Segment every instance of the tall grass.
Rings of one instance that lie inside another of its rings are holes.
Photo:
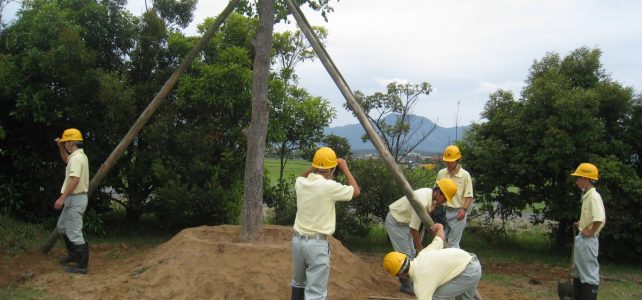
[[[310,162],[305,160],[297,159],[291,159],[286,162],[284,173],[284,177],[287,181],[288,178],[300,176],[310,167]],[[268,177],[273,185],[278,182],[280,169],[280,160],[277,158],[266,158],[264,162],[264,167]]]

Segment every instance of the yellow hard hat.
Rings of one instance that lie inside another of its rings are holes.
[[[454,145],[449,145],[445,150],[442,160],[446,162],[452,162],[460,159],[461,155],[460,151],[458,147]]]
[[[317,169],[330,169],[335,167],[338,163],[337,157],[335,152],[331,148],[327,147],[322,147],[315,152],[312,164],[313,167]]]
[[[408,266],[409,262],[406,254],[399,252],[391,252],[384,256],[383,262],[383,266],[386,270],[391,276],[396,276],[401,273],[405,272]]]
[[[59,142],[76,141],[83,141],[83,139],[82,135],[80,131],[74,128],[69,128],[64,131],[61,138],[60,138]]]
[[[586,178],[594,180],[598,180],[599,175],[598,168],[594,165],[590,163],[581,163],[577,168],[575,172],[571,174],[573,176],[577,176]]]
[[[457,186],[455,182],[452,179],[448,178],[443,178],[439,180],[438,179],[437,184],[440,189],[445,196],[448,202],[450,203],[452,198],[453,198],[457,191]]]

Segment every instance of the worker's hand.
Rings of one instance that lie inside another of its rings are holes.
[[[464,218],[466,215],[466,210],[462,208],[461,207],[458,211],[457,215],[457,219],[460,220],[464,219]]]
[[[338,163],[339,170],[343,170],[341,171],[348,169],[346,160],[339,158],[337,159]]]
[[[589,228],[588,226],[586,227],[584,227],[581,232],[584,237],[589,237],[593,236],[593,234]]]
[[[57,138],[54,139],[54,141],[57,145],[61,146],[62,144],[61,139],[57,137]]]
[[[438,236],[444,241],[446,240],[445,235],[442,224],[436,223],[431,228],[432,231],[434,236]]]
[[[57,210],[59,210],[63,207],[64,203],[64,199],[62,196],[60,197],[56,200],[54,204],[54,208]]]

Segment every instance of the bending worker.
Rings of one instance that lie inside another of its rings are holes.
[[[598,170],[595,165],[588,163],[581,163],[571,175],[576,177],[576,185],[582,192],[582,198],[581,214],[578,224],[579,234],[575,237],[574,248],[574,262],[572,271],[574,295],[574,299],[591,300],[597,299],[597,295],[599,284],[599,267],[598,258],[599,242],[598,238],[600,232],[604,226],[606,217],[604,205],[601,197],[595,188],[594,184],[598,179]]]
[[[451,178],[457,185],[457,192],[451,201],[446,204],[446,230],[446,241],[449,247],[460,248],[460,243],[462,235],[467,223],[467,212],[473,201],[473,189],[471,176],[467,171],[463,169],[459,163],[461,156],[459,148],[454,145],[450,145],[445,150],[442,160],[446,163],[447,167],[440,170],[437,175],[437,181],[443,178]]]
[[[476,290],[482,275],[481,265],[475,255],[458,248],[443,248],[445,236],[442,224],[435,224],[431,229],[435,236],[432,243],[419,253],[413,261],[406,254],[398,252],[390,252],[383,258],[383,265],[389,274],[403,278],[410,278],[414,284],[414,291],[418,300],[449,300],[454,297],[465,300],[474,299]]]
[[[419,231],[421,220],[411,205],[408,199],[404,196],[391,204],[385,222],[385,227],[393,247],[396,252],[400,252],[405,254],[412,260],[423,248],[422,242]],[[441,205],[452,199],[457,189],[455,182],[449,178],[445,178],[437,181],[437,185],[434,189],[426,188],[422,188],[414,191],[414,197],[429,214],[435,209],[436,205]],[[413,289],[412,282],[407,278],[399,277],[400,285],[400,291],[409,294],[413,295]]]
[[[330,147],[322,147],[315,152],[311,168],[304,172],[303,176],[297,178],[295,183],[297,211],[293,228],[294,232],[291,243],[293,268],[292,291],[291,300],[314,300],[327,298],[327,286],[330,268],[330,251],[327,237],[334,233],[336,224],[335,202],[340,201],[348,201],[360,195],[360,189],[349,169],[345,160],[337,158],[335,153]],[[334,180],[336,167],[344,174],[348,185],[344,185]]]

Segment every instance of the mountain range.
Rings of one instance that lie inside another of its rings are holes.
[[[441,153],[449,145],[455,142],[456,139],[461,139],[470,126],[449,127],[448,128],[437,126],[433,132],[414,150],[414,152],[431,153]],[[376,151],[372,143],[368,141],[364,143],[361,138],[365,133],[365,131],[360,123],[334,127],[328,127],[324,129],[325,135],[332,134],[346,138],[350,144],[353,152],[372,152]],[[410,115],[408,119],[411,127],[411,132],[417,132],[419,134],[423,132],[429,132],[436,124],[432,121],[424,117],[415,115]],[[397,116],[392,114],[385,117],[384,120],[389,124],[394,124]],[[420,138],[415,136],[410,140],[414,142]]]

